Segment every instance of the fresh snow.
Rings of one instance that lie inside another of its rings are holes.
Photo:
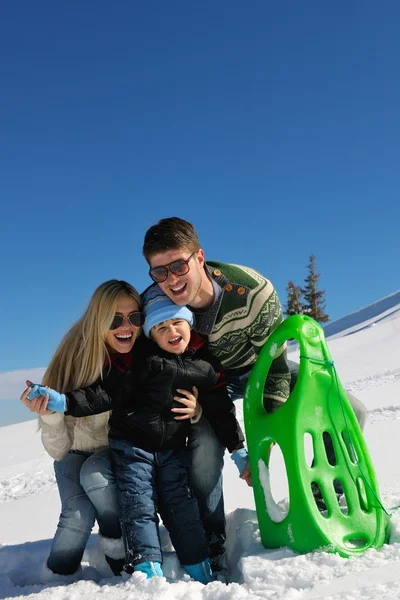
[[[31,597],[37,600],[74,600],[83,596],[88,600],[112,593],[114,600],[149,600],[158,596],[166,600],[296,600],[339,599],[392,600],[400,598],[400,514],[396,509],[400,502],[398,443],[400,436],[400,327],[399,296],[394,294],[368,307],[360,322],[360,310],[344,320],[340,329],[337,321],[328,343],[339,376],[342,382],[367,405],[368,415],[365,436],[378,477],[383,504],[392,514],[392,531],[390,543],[378,550],[371,549],[360,557],[347,559],[321,551],[300,555],[288,548],[267,551],[261,545],[252,492],[238,477],[234,463],[226,455],[224,481],[228,537],[227,546],[234,583],[227,585],[217,582],[204,586],[189,580],[180,567],[172,550],[166,531],[162,528],[165,579],[145,580],[143,574],[135,574],[131,577],[112,577],[97,544],[97,533],[93,532],[84,556],[83,580],[73,584],[44,586],[39,583],[40,568],[48,553],[57,522],[60,508],[51,459],[43,449],[35,420],[0,428],[0,599]],[[265,470],[265,489],[272,495],[268,500],[277,519],[286,505],[287,482],[282,464],[273,452],[269,471]],[[25,375],[22,370],[11,373],[0,373],[0,398],[18,397],[22,391]],[[242,406],[237,403],[238,415],[242,421]],[[294,349],[290,357],[297,358]]]

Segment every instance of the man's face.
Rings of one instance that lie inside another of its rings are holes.
[[[193,304],[200,293],[202,287],[203,279],[206,280],[206,276],[204,268],[204,251],[200,249],[194,253],[188,264],[189,270],[185,275],[176,275],[168,269],[168,276],[166,280],[157,284],[161,289],[175,304],[183,306]],[[186,260],[191,256],[191,250],[179,249],[181,250],[171,250],[154,255],[149,259],[150,268],[163,266],[168,267],[172,262],[183,259]]]

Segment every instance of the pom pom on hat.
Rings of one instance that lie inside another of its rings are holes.
[[[146,336],[150,338],[150,330],[156,325],[170,319],[179,319],[186,320],[192,327],[194,319],[193,314],[186,306],[181,306],[177,305],[156,286],[155,286],[148,289],[143,296],[143,310],[145,317],[145,322],[143,326],[143,331]]]

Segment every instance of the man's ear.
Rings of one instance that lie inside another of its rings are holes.
[[[200,265],[200,266],[204,266],[205,260],[204,253],[203,249],[200,248],[196,253],[197,255],[198,261]]]

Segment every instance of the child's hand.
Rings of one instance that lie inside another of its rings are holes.
[[[182,416],[176,416],[174,420],[179,420],[190,419],[194,418],[197,414],[199,407],[197,400],[198,394],[197,388],[194,385],[192,393],[187,390],[177,389],[176,391],[185,397],[178,396],[174,396],[174,400],[184,405],[186,408],[172,408],[171,411],[179,414]]]

